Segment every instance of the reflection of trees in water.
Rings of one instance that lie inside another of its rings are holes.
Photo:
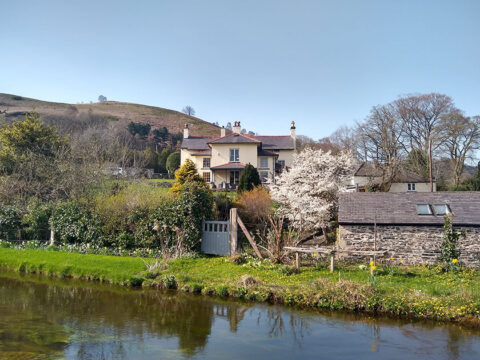
[[[286,331],[289,330],[293,340],[300,348],[302,344],[302,338],[309,333],[309,321],[303,316],[297,315],[293,313],[286,313],[280,308],[275,308],[271,309],[267,309],[258,313],[257,320],[258,327],[263,327],[261,322],[266,321],[268,326],[268,335],[275,338],[286,336]],[[285,323],[284,316],[288,316],[288,329],[286,328]]]
[[[67,349],[71,351],[73,347],[69,342],[74,344],[75,356],[80,359],[101,358],[126,359],[132,346],[137,350],[148,350],[152,345],[152,339],[178,339],[178,348],[186,356],[195,355],[207,345],[214,317],[222,317],[228,320],[230,332],[237,332],[249,309],[255,305],[230,302],[214,302],[203,297],[187,296],[177,292],[143,291],[115,291],[76,287],[50,286],[0,278],[0,355],[7,345],[18,346],[20,351],[32,351],[36,353],[57,354]],[[444,346],[450,360],[455,360],[471,347],[469,332],[455,326],[446,326],[442,329],[433,323],[420,324],[337,314],[330,317],[313,317],[308,314],[287,312],[278,307],[253,308],[251,314],[261,330],[265,329],[269,337],[291,339],[301,348],[305,336],[309,335],[312,324],[316,327],[333,326],[346,334],[356,334],[361,323],[371,330],[372,350],[376,350],[381,342],[381,329],[390,327],[395,328],[402,333],[405,344],[409,343],[408,339],[423,343],[424,332],[417,329],[441,331],[440,339],[433,337],[433,346]]]

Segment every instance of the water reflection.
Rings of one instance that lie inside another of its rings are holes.
[[[175,292],[135,291],[83,283],[77,284],[67,281],[35,280],[21,281],[16,274],[0,278],[0,358],[52,358],[59,357],[82,359],[219,358],[240,359],[248,357],[257,357],[285,359],[300,358],[305,359],[323,356],[333,358],[375,358],[404,359],[406,355],[412,359],[421,358],[455,359],[480,358],[480,343],[477,334],[454,326],[439,327],[432,323],[414,324],[343,315],[319,316],[310,313],[292,312],[280,307],[254,305],[249,303],[221,302],[202,297],[183,295]]]

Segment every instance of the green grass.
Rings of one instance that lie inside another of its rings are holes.
[[[80,279],[105,281],[114,284],[128,285],[135,279],[135,275],[146,269],[143,259],[131,257],[121,257],[98,255],[93,255],[41,250],[19,250],[4,248],[0,248],[0,266],[12,270],[29,273],[40,273],[51,276],[60,277],[71,277]]]
[[[459,322],[480,328],[480,272],[472,269],[463,269],[454,273],[443,273],[439,267],[409,266],[378,266],[374,280],[370,276],[368,270],[361,270],[358,265],[341,264],[333,274],[322,264],[316,267],[303,267],[298,274],[288,266],[256,261],[241,265],[223,257],[204,257],[180,259],[160,263],[159,268],[147,270],[144,261],[139,258],[91,255],[40,250],[19,250],[0,248],[0,267],[27,273],[38,273],[59,277],[99,280],[116,284],[163,288],[177,288],[184,291],[210,295],[227,296],[257,301],[266,301],[309,308],[354,311],[385,314],[396,316]],[[251,282],[240,281],[248,276]],[[150,264],[154,259],[147,259]]]
[[[151,179],[147,180],[148,182],[153,183],[159,183],[163,182],[170,183],[174,183],[175,181],[175,179]]]

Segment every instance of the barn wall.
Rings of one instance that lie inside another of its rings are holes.
[[[439,226],[387,226],[377,225],[377,250],[387,250],[387,258],[394,257],[395,261],[404,264],[416,265],[431,264],[438,262],[443,235],[443,227]],[[339,234],[337,245],[338,249],[370,251],[374,249],[374,227],[367,225],[341,225],[339,229]],[[459,260],[468,266],[480,267],[480,227],[454,227],[458,230],[465,231],[467,237],[459,239],[459,247],[461,254]],[[343,256],[343,258],[351,260],[360,260],[364,261],[365,259],[358,256]]]

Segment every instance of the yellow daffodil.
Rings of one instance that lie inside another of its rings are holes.
[[[313,257],[317,257],[317,253],[313,253]]]
[[[393,256],[389,258],[391,259],[389,260],[394,261],[394,257]]]
[[[369,266],[374,266],[374,262],[372,261],[371,260],[369,264],[371,265]]]
[[[458,259],[452,259],[452,263],[454,264],[458,263]]]
[[[372,265],[371,268],[371,270],[375,271],[377,267],[374,265]]]

